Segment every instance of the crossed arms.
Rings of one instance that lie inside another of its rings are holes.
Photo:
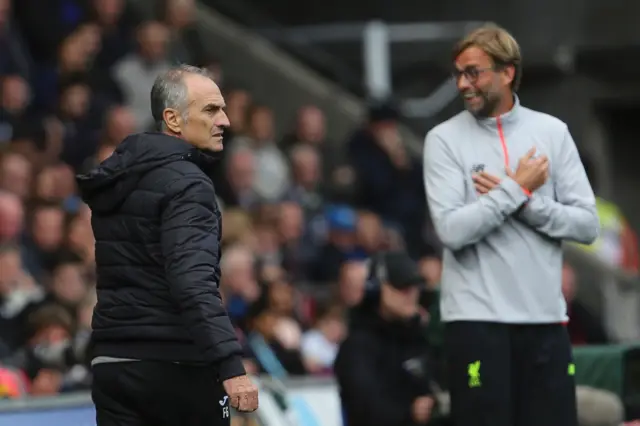
[[[440,136],[431,132],[426,137],[424,155],[424,178],[428,201],[434,225],[444,245],[453,250],[477,243],[499,226],[509,217],[513,216],[531,228],[551,238],[589,244],[597,238],[599,227],[594,195],[579,157],[577,148],[567,128],[554,160],[553,180],[556,199],[535,193],[528,197],[520,186],[510,177],[502,179],[498,185],[472,203],[465,203],[466,193],[465,172],[456,159],[452,150]]]

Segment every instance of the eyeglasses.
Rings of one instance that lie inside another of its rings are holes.
[[[495,70],[495,68],[493,67],[479,68],[474,66],[470,66],[461,70],[455,69],[451,72],[456,82],[459,81],[460,77],[463,75],[468,82],[473,83],[478,79],[481,73]]]

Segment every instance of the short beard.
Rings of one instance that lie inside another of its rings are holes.
[[[481,109],[477,110],[468,110],[477,118],[487,118],[492,116],[497,108],[501,100],[499,96],[491,96],[486,93],[479,93],[483,100],[483,105]]]

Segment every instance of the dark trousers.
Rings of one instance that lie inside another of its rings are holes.
[[[217,380],[215,370],[211,368],[159,362],[136,361],[95,364],[92,368],[93,372],[92,397],[96,408],[97,426],[230,426],[229,400],[222,386]]]
[[[577,417],[574,375],[571,346],[566,327],[560,324],[536,325],[516,325],[480,322],[459,321],[445,324],[445,351],[451,398],[451,417],[454,426],[578,426]]]

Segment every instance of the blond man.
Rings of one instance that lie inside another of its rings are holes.
[[[425,182],[430,210],[436,230],[444,245],[442,282],[441,313],[444,323],[453,424],[457,426],[577,426],[574,375],[570,342],[564,324],[567,320],[565,302],[561,293],[562,241],[593,242],[599,229],[594,197],[575,145],[565,123],[555,117],[523,107],[516,95],[522,74],[522,59],[518,43],[507,31],[494,25],[488,25],[471,33],[456,45],[453,56],[454,75],[467,109],[431,130],[425,140]]]

